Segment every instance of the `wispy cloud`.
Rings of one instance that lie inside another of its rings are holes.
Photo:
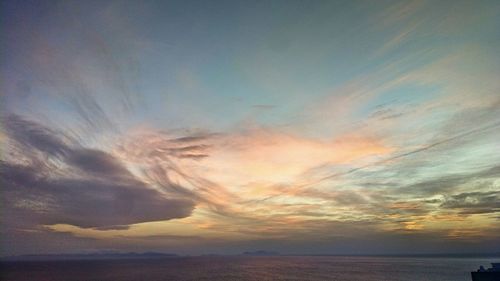
[[[2,120],[6,123],[9,146],[9,152],[19,154],[22,158],[11,154],[4,157],[1,164],[1,180],[4,187],[2,202],[10,214],[4,218],[5,227],[4,231],[14,231],[19,223],[26,229],[47,225],[62,223],[85,227],[111,228],[120,225],[126,225],[149,221],[164,220],[189,216],[195,204],[191,198],[170,198],[154,189],[130,173],[127,169],[117,158],[103,151],[81,147],[77,144],[70,144],[57,137],[56,133],[35,122],[11,114]]]
[[[319,2],[306,4],[293,1],[271,7],[237,2],[197,6],[180,2],[152,2],[62,3],[33,5],[6,1],[1,11],[6,27],[1,36],[6,55],[1,68],[1,143],[0,180],[2,191],[2,235],[11,246],[27,242],[21,251],[105,248],[112,244],[121,249],[161,247],[199,254],[199,249],[233,251],[252,246],[282,247],[287,252],[355,251],[378,252],[418,251],[422,249],[465,250],[498,241],[499,160],[500,91],[496,3],[405,1],[384,4]]]

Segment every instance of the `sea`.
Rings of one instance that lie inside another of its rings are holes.
[[[7,281],[118,281],[203,280],[246,280],[250,281],[265,280],[312,280],[363,281],[401,281],[405,280],[418,281],[471,281],[470,271],[478,269],[480,265],[489,267],[491,262],[500,262],[500,258],[485,258],[403,257],[372,257],[350,256],[200,256],[196,257],[178,257],[151,259],[84,260],[48,261],[0,261],[0,279]]]

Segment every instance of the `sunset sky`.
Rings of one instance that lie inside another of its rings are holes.
[[[231,254],[262,249],[288,254],[482,253],[500,251],[500,1],[266,1],[2,1],[0,11],[0,191],[0,255],[91,252],[98,251],[153,251],[186,254]]]

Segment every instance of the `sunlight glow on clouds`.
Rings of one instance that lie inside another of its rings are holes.
[[[457,252],[492,251],[491,245],[499,245],[500,179],[500,76],[499,2],[491,1],[466,2],[389,1],[383,3],[330,1],[254,3],[204,3],[167,1],[82,3],[46,2],[39,4],[2,2],[2,47],[7,55],[1,67],[0,164],[2,254],[61,252],[99,249],[175,251],[181,253],[234,253],[259,247],[289,253],[362,253]]]

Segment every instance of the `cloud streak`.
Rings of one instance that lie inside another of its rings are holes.
[[[291,1],[270,6],[240,2],[192,5],[181,2],[38,3],[3,2],[0,11],[5,31],[0,35],[6,61],[1,65],[0,169],[2,245],[23,245],[17,252],[99,248],[178,250],[196,255],[204,250],[231,253],[251,247],[269,247],[287,253],[334,251],[399,252],[438,248],[443,251],[482,251],[499,242],[498,229],[500,99],[498,19],[496,1],[446,4],[423,1],[410,1],[372,5],[355,1],[302,3]],[[16,246],[10,246],[7,250],[16,253]]]
[[[186,196],[173,198],[152,188],[129,172],[117,158],[100,150],[72,146],[57,137],[56,133],[36,123],[11,114],[4,119],[11,148],[23,154],[28,162],[24,163],[13,157],[8,156],[1,163],[1,177],[3,189],[3,205],[8,213],[6,217],[8,229],[12,220],[28,222],[25,227],[58,224],[69,224],[85,228],[107,228],[144,222],[186,217],[190,215],[195,205],[193,199]],[[50,169],[35,164],[46,160],[53,162]]]

